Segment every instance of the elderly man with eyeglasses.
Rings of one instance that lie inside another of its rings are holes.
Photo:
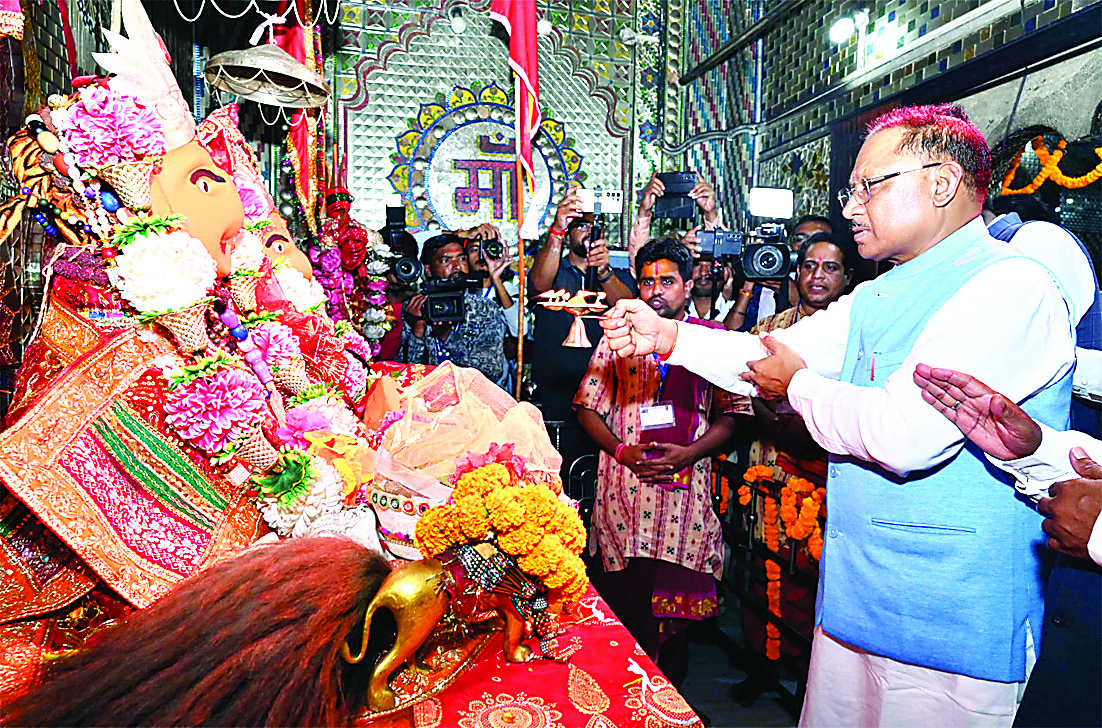
[[[810,672],[801,725],[1011,725],[1042,629],[1042,519],[951,425],[925,403],[911,376],[918,362],[971,372],[1006,394],[1040,422],[1066,429],[1074,364],[1074,330],[1059,289],[1043,266],[990,237],[980,214],[992,173],[985,139],[958,106],[896,108],[873,122],[840,200],[862,257],[895,263],[894,269],[862,285],[818,314],[761,340],[737,332],[716,332],[659,318],[640,304],[620,302],[602,323],[610,347],[625,357],[653,352],[734,392],[741,381],[753,384],[762,397],[785,398],[803,418],[811,435],[829,453],[827,517]]]

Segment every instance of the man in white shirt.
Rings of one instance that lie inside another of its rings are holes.
[[[1011,401],[969,375],[919,364],[913,379],[923,390],[923,397],[987,454],[993,463],[1015,476],[1019,492],[1037,501],[1037,509],[1046,516],[1043,527],[1048,536],[1047,546],[1063,554],[1059,580],[1054,569],[1046,604],[1046,622],[1039,660],[1031,676],[1014,725],[1025,726],[1102,726],[1102,608],[1100,604],[1102,552],[1102,466],[1102,442],[1078,431],[1058,432],[1037,423]],[[1079,362],[1078,368],[1102,368],[1098,361]]]
[[[603,320],[610,347],[626,356],[655,352],[733,392],[747,380],[764,396],[788,399],[816,441],[832,455],[828,476],[828,524],[822,560],[817,628],[801,725],[1010,725],[1030,665],[1033,634],[1041,633],[1042,589],[1037,551],[1041,518],[993,475],[957,429],[925,404],[911,377],[919,360],[957,368],[960,361],[1060,428],[1066,424],[1074,356],[1072,327],[1059,289],[1042,266],[989,237],[979,212],[992,175],[985,141],[958,106],[895,109],[874,122],[855,163],[850,187],[839,194],[844,216],[852,221],[859,252],[866,258],[891,261],[896,267],[815,315],[762,340],[734,332],[715,332],[659,319],[634,302],[620,302]]]

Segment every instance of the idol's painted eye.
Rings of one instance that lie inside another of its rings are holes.
[[[288,239],[285,236],[277,234],[266,239],[266,246],[278,254],[284,253],[287,248]]]
[[[209,194],[213,188],[212,182],[220,184],[224,184],[227,180],[207,168],[202,168],[194,171],[190,176],[190,182],[205,194]]]

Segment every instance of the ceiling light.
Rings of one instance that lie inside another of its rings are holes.
[[[829,37],[832,42],[836,44],[842,44],[849,40],[852,36],[856,29],[856,25],[852,17],[847,16],[839,19],[832,25],[829,31]]]
[[[450,22],[452,31],[456,34],[462,34],[467,28],[468,24],[463,15],[462,11],[459,7],[455,7],[450,12]]]

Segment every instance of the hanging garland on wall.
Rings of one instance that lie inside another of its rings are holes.
[[[1102,145],[1094,150],[1100,161],[1098,165],[1084,175],[1073,177],[1069,177],[1060,170],[1059,165],[1067,149],[1067,140],[1061,138],[1051,153],[1045,144],[1043,136],[1037,136],[1032,143],[1033,151],[1042,165],[1041,171],[1024,187],[1016,189],[1010,188],[1020,164],[1024,149],[1020,150],[1015,156],[1007,173],[1004,177],[1001,191],[1002,195],[1019,194],[1031,194],[1041,187],[1048,179],[1056,184],[1067,189],[1080,189],[1094,183],[1102,177]]]

